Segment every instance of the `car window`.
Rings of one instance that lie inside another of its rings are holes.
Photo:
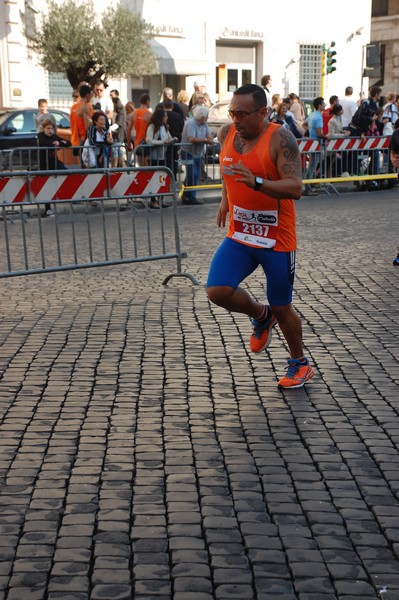
[[[52,115],[55,119],[57,128],[65,129],[70,127],[70,122],[68,116],[65,114],[53,111],[50,111]]]
[[[25,111],[23,112],[18,112],[8,121],[7,126],[10,127],[15,128],[17,133],[25,133],[36,132],[36,128],[34,120],[34,115],[33,111]]]

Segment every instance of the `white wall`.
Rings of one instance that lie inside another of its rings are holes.
[[[201,39],[190,37],[189,44],[194,58],[206,59],[208,66],[206,76],[208,92],[213,96],[215,92],[215,46],[223,28],[229,28],[234,31],[254,32],[258,37],[242,38],[258,42],[262,52],[259,58],[257,75],[259,84],[261,75],[271,73],[273,80],[273,92],[284,93],[284,77],[289,80],[289,91],[298,92],[298,63],[294,63],[286,70],[286,65],[293,59],[297,59],[299,43],[328,43],[335,40],[337,55],[337,71],[328,77],[325,93],[327,99],[332,93],[341,96],[347,84],[354,86],[356,98],[360,91],[362,46],[369,42],[371,0],[335,0],[335,4],[321,9],[319,20],[314,7],[310,10],[296,0],[286,0],[281,15],[275,5],[261,0],[246,0],[241,9],[230,0],[202,0],[200,4],[181,4],[181,0],[144,0],[135,4],[136,8],[143,6],[143,17],[149,21],[183,25],[186,31],[201,31]],[[0,67],[1,71],[0,106],[27,106],[36,105],[37,99],[45,94],[47,87],[46,75],[35,60],[28,57],[20,14],[24,12],[24,0],[0,0]],[[126,81],[114,81],[111,86],[120,89],[122,101],[127,99],[128,89]],[[96,5],[99,12],[109,4],[108,0],[97,0]],[[35,0],[35,5],[40,9],[45,8],[45,0]],[[194,76],[187,79],[187,89],[191,89]],[[18,89],[22,90],[20,97],[12,93]],[[348,38],[363,27],[362,33]],[[367,90],[367,79],[363,90]],[[233,41],[241,38],[232,36]]]

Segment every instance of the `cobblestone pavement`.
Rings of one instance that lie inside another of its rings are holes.
[[[0,424],[0,600],[125,600],[344,600],[399,599],[399,516],[398,269],[392,266],[398,235],[398,191],[306,198],[298,202],[299,247],[295,304],[302,318],[306,348],[317,374],[304,389],[281,392],[275,386],[284,369],[288,351],[278,328],[268,352],[253,356],[248,350],[249,320],[209,305],[203,285],[193,286],[187,279],[174,279],[164,288],[161,281],[174,269],[173,260],[15,278],[2,281]],[[216,203],[178,209],[183,249],[189,252],[183,266],[204,284],[211,254],[225,233],[215,227]],[[259,271],[246,282],[257,298],[263,298],[263,280]]]

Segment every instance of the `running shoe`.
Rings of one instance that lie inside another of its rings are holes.
[[[314,372],[308,360],[306,360],[306,363],[301,363],[300,359],[288,359],[288,367],[286,375],[278,381],[278,387],[286,389],[294,389],[298,388],[303,387],[306,382],[314,376]]]
[[[393,265],[395,266],[399,266],[399,252],[397,256],[397,257],[393,259]]]
[[[272,336],[272,328],[276,325],[277,321],[276,319],[269,309],[268,313],[268,317],[263,321],[259,321],[255,319],[251,319],[253,327],[253,331],[250,338],[250,348],[253,353],[258,353],[267,348],[271,342]]]

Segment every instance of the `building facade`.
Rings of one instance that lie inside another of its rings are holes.
[[[299,27],[297,17],[298,3],[293,0],[285,0],[283,19],[274,17],[273,5],[257,0],[246,0],[245,10],[231,10],[232,4],[224,0],[218,3],[204,0],[198,5],[182,4],[177,0],[123,0],[125,4],[153,26],[156,34],[151,42],[158,64],[158,73],[137,79],[129,78],[110,82],[111,86],[119,89],[123,101],[132,100],[137,102],[141,93],[149,91],[153,106],[158,102],[162,89],[166,86],[172,87],[176,94],[182,88],[192,94],[194,81],[202,79],[213,101],[230,97],[236,88],[247,82],[260,83],[262,75],[270,74],[272,79],[271,92],[283,95],[294,92],[304,97],[343,95],[346,86],[352,85],[357,98],[362,88],[367,91],[368,79],[364,75],[364,49],[370,40],[371,0],[337,0],[332,9],[320,11],[319,22],[314,10],[309,19],[302,14]],[[40,13],[45,7],[45,0],[0,0],[0,107],[34,106],[40,97],[47,97],[51,106],[65,108],[71,104],[71,89],[63,74],[48,74],[39,66],[37,57],[30,55],[27,48],[24,31],[40,24]],[[323,72],[323,51],[335,41],[335,69],[328,75]],[[392,39],[385,52],[398,61],[397,43]],[[109,0],[97,0],[96,7],[99,11],[109,5]],[[392,67],[392,86],[396,76]]]
[[[375,74],[365,71],[369,76],[370,84],[381,86],[385,92],[392,91],[399,93],[399,0],[372,0],[372,12],[370,42],[377,45],[379,60]]]

